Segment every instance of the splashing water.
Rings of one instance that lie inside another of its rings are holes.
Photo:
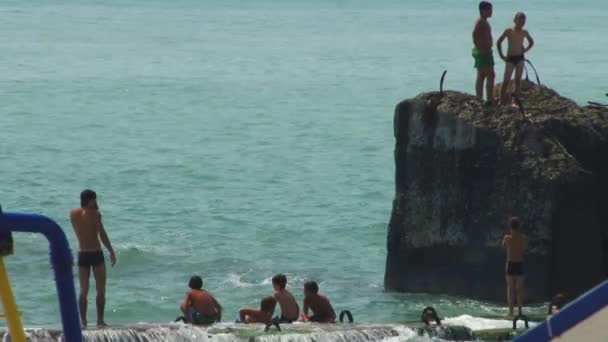
[[[338,325],[294,324],[283,327],[281,332],[274,330],[265,333],[263,325],[218,324],[209,328],[194,327],[182,324],[174,324],[152,325],[141,324],[136,326],[84,330],[84,340],[90,342],[111,342],[120,341],[124,342],[189,341],[234,342],[240,341],[255,342],[338,342],[347,341],[362,342],[373,341],[402,342],[447,341],[441,338],[449,334],[449,329],[442,328],[430,334],[438,336],[430,337],[428,333],[419,328],[400,325]],[[48,329],[31,329],[26,332],[30,341],[34,342],[49,341],[62,341],[62,334],[60,330]],[[8,341],[5,335],[2,341]]]
[[[504,319],[491,319],[485,318],[475,317],[468,315],[460,315],[460,316],[445,318],[442,323],[446,325],[457,326],[465,326],[473,330],[503,329],[512,327],[512,320]],[[517,321],[517,328],[524,328],[524,322],[522,321]],[[529,322],[530,327],[536,326],[538,323],[533,322]]]

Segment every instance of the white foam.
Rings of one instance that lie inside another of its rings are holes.
[[[232,285],[236,287],[243,288],[245,288],[257,286],[264,285],[264,280],[260,283],[256,284],[257,283],[251,283],[243,281],[242,280],[242,275],[241,275],[234,273],[229,273],[226,278],[226,281]]]
[[[252,282],[247,282],[242,280],[244,274],[240,275],[236,273],[229,273],[226,278],[226,281],[232,285],[243,288],[253,287],[260,286],[272,286],[272,277],[268,277],[264,279],[258,283]],[[302,278],[294,277],[289,282],[294,283]],[[287,288],[293,290],[293,286],[288,285]]]
[[[401,326],[394,326],[393,329],[398,332],[398,336],[387,337],[381,341],[388,342],[420,342],[433,341],[428,337],[423,337],[419,336],[416,332],[411,329]]]
[[[502,320],[498,319],[491,319],[469,316],[471,315],[462,315],[454,317],[449,317],[445,318],[442,322],[446,325],[459,326],[464,326],[474,330],[500,329],[505,328],[512,328],[512,321],[506,319]],[[524,321],[518,321],[517,326],[519,328],[524,328]],[[530,327],[536,325],[536,323],[530,323]]]

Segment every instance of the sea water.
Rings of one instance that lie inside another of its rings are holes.
[[[224,307],[224,320],[233,320],[241,306],[257,306],[261,297],[272,293],[271,276],[283,271],[298,301],[302,300],[303,281],[316,280],[338,310],[350,309],[358,322],[383,323],[416,320],[424,306],[433,305],[442,316],[475,317],[507,313],[503,307],[472,300],[438,295],[385,293],[383,289],[387,228],[394,192],[394,175],[392,114],[396,103],[423,91],[436,90],[442,70],[448,70],[444,87],[472,93],[475,74],[471,53],[471,29],[477,14],[477,1],[365,1],[107,0],[87,1],[65,0],[0,1],[0,203],[5,210],[40,213],[53,217],[64,228],[73,249],[78,248],[68,218],[69,209],[79,205],[78,193],[85,188],[97,190],[104,221],[119,262],[108,270],[106,318],[109,324],[173,321],[191,275],[198,274]],[[606,100],[608,72],[608,28],[605,24],[608,2],[601,0],[496,1],[492,23],[495,40],[511,23],[515,11],[524,10],[529,17],[526,26],[537,43],[527,56],[535,65],[542,82],[581,103]],[[6,260],[16,299],[26,326],[59,325],[58,305],[48,254],[48,243],[38,235],[15,234],[16,254]],[[95,323],[94,285],[89,294],[89,322]],[[497,63],[496,72],[500,80],[504,65]]]

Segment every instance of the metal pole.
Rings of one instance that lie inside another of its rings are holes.
[[[16,306],[15,299],[11,288],[9,279],[6,270],[3,258],[0,255],[0,294],[5,313],[8,329],[11,337],[11,341],[20,342],[26,342],[26,338],[20,316]]]

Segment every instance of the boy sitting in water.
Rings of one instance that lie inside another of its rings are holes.
[[[187,292],[184,301],[181,303],[180,308],[184,316],[186,322],[198,325],[209,325],[215,322],[221,321],[222,307],[210,293],[202,289],[203,283],[201,277],[195,275],[190,278],[189,285],[191,290]]]
[[[281,274],[276,274],[272,279],[272,283],[274,290],[274,297],[280,305],[281,311],[281,323],[291,323],[298,320],[299,315],[299,307],[292,293],[287,290],[286,287],[287,280],[285,275]]]
[[[245,308],[240,310],[239,313],[240,322],[245,323],[259,323],[268,324],[272,320],[272,316],[274,312],[276,306],[277,300],[273,297],[264,297],[261,301],[260,305],[260,309]]]
[[[516,107],[515,99],[519,98],[520,92],[520,85],[525,63],[525,53],[533,47],[534,41],[528,31],[523,29],[526,19],[524,12],[517,12],[514,18],[514,27],[506,29],[497,42],[497,46],[500,57],[506,62],[503,81],[500,93],[500,104],[504,105],[508,102],[507,92],[513,71],[515,68],[515,89],[512,96],[513,100],[512,105]],[[508,49],[506,57],[502,52],[502,43],[506,37],[508,40]],[[527,47],[524,47],[524,38],[528,41]]]
[[[316,282],[312,281],[309,281],[304,284],[304,298],[302,315],[302,319],[306,321],[322,323],[334,323],[336,318],[335,312],[328,298],[318,293],[319,288]],[[313,313],[312,317],[307,314],[310,308]]]

